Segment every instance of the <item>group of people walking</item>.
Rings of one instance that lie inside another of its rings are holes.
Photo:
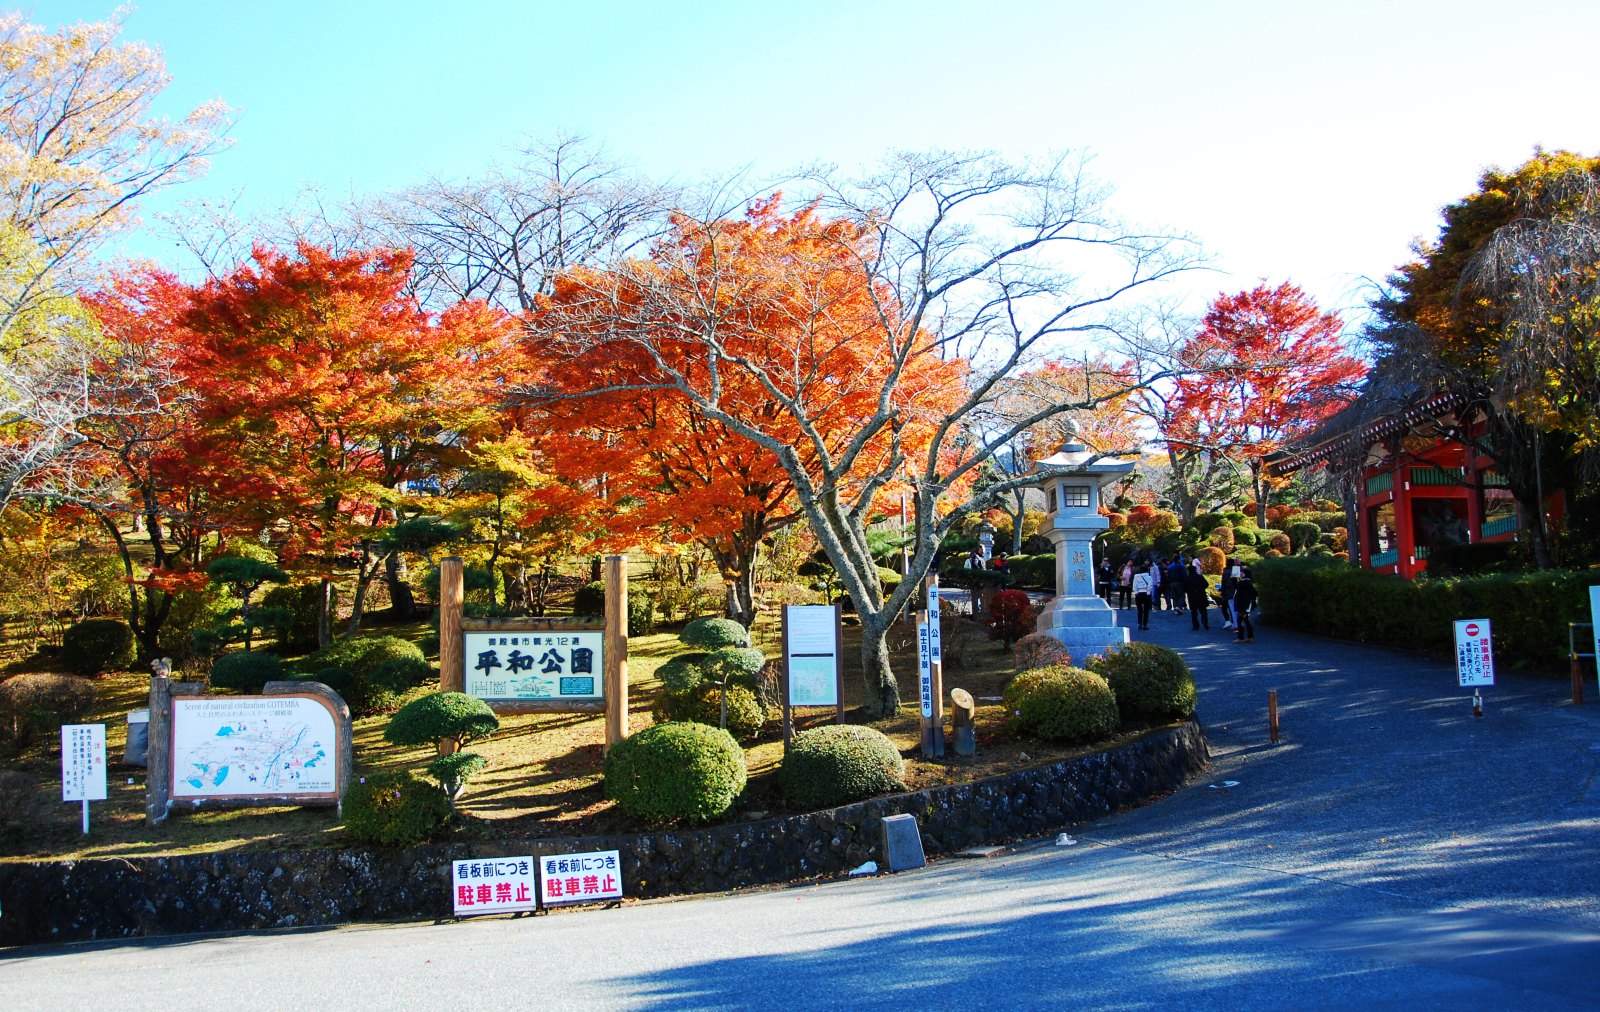
[[[1117,581],[1118,608],[1136,608],[1138,630],[1148,630],[1151,612],[1158,610],[1188,615],[1193,630],[1210,629],[1210,583],[1202,571],[1199,559],[1180,555],[1173,559],[1141,557],[1130,559],[1124,564]],[[1238,642],[1250,642],[1255,639],[1251,612],[1257,601],[1257,594],[1249,567],[1230,557],[1226,563],[1218,589],[1224,629],[1234,630]]]

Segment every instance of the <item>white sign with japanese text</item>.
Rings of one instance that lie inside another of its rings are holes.
[[[63,802],[105,800],[107,796],[107,777],[105,736],[106,728],[104,724],[81,724],[61,726]]]
[[[1490,621],[1486,619],[1471,620],[1459,620],[1454,623],[1456,655],[1459,684],[1463,687],[1494,685],[1494,670]]]
[[[941,613],[939,599],[939,589],[936,582],[929,582],[927,590],[927,607],[930,629],[930,656],[933,664],[942,664],[941,624],[940,626]]]
[[[486,914],[534,911],[537,905],[537,864],[532,856],[452,861],[452,876],[454,914],[458,917]]]
[[[604,699],[603,658],[604,631],[596,630],[514,630],[464,631],[465,693],[486,700],[522,700],[599,701]]]
[[[1591,631],[1593,638],[1592,649],[1596,659],[1597,668],[1600,668],[1600,585],[1596,585],[1589,588],[1591,620]]]
[[[785,606],[785,618],[789,704],[793,706],[837,706],[839,653],[837,612],[834,606]]]
[[[619,851],[609,851],[543,856],[539,860],[541,902],[547,906],[621,899],[623,895]]]
[[[933,714],[930,620],[924,617],[919,619],[917,625],[920,693],[921,699],[921,713],[924,718],[931,718]]]

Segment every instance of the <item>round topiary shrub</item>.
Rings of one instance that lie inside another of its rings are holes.
[[[89,618],[74,624],[63,635],[60,655],[63,664],[69,671],[81,675],[95,675],[109,670],[125,668],[135,659],[135,641],[131,630],[125,622],[110,618]]]
[[[1029,672],[1017,677],[1007,689],[1011,725],[1014,731],[1057,743],[1086,743],[1109,737],[1118,727],[1117,701],[1109,684],[1099,675],[1083,669],[1059,666]]]
[[[357,841],[392,846],[414,846],[422,842],[447,820],[451,812],[449,800],[439,786],[410,772],[367,775],[348,788],[343,802],[344,831]]]
[[[209,679],[211,687],[229,689],[245,693],[259,693],[266,682],[286,677],[284,663],[276,656],[253,651],[243,651],[223,655],[213,663]]]
[[[1064,643],[1054,636],[1044,633],[1031,633],[1018,640],[1014,648],[1015,670],[1020,672],[1057,665],[1067,665],[1071,663],[1070,652]]]
[[[314,673],[296,675],[294,680],[318,682],[325,685],[332,690],[351,707],[352,715],[357,713],[357,695],[354,677],[346,669],[335,667],[328,667]]]
[[[386,661],[373,669],[368,679],[374,688],[397,694],[402,693],[413,687],[437,680],[437,670],[425,660],[408,657],[402,657]]]
[[[1035,618],[1030,600],[1025,592],[1018,590],[1002,590],[995,593],[989,605],[990,611],[988,621],[992,638],[1001,639],[1007,647],[1034,630]]]
[[[724,700],[726,704],[726,729],[740,742],[750,741],[759,736],[766,723],[766,710],[757,699],[752,690],[740,685],[730,685],[725,688],[703,680],[687,693],[661,692],[652,708],[652,718],[659,723],[690,721],[721,728]]]
[[[1226,554],[1222,548],[1214,545],[1203,549],[1199,552],[1199,558],[1201,562],[1201,572],[1206,575],[1221,575],[1226,564]]]
[[[457,692],[436,692],[416,699],[402,707],[390,721],[384,732],[385,739],[391,743],[404,746],[432,744],[444,751],[452,751],[443,744],[450,739],[462,747],[470,741],[486,737],[499,727],[498,718],[486,703],[475,697]]]
[[[605,795],[628,813],[652,822],[705,821],[725,814],[745,787],[747,776],[744,753],[728,732],[699,723],[675,722],[651,726],[613,745],[604,760]]]
[[[1106,679],[1114,691],[1123,724],[1181,719],[1193,713],[1196,702],[1196,689],[1189,667],[1180,655],[1172,649],[1149,642],[1133,642],[1109,651],[1090,661],[1088,668]]]
[[[44,673],[23,673],[0,682],[0,743],[20,750],[36,737],[55,734],[60,725],[80,722],[93,708],[97,694],[94,683],[85,677]]]
[[[850,725],[827,725],[802,732],[792,740],[780,768],[779,779],[784,795],[793,803],[810,808],[832,807],[883,794],[904,790],[905,761],[892,741],[880,732],[870,727]]]
[[[657,669],[656,676],[666,692],[681,695],[689,694],[704,678],[699,662],[709,655],[702,653],[675,655]]]
[[[712,652],[725,647],[750,647],[749,632],[739,623],[729,619],[709,617],[696,619],[687,624],[680,635],[680,641],[689,647]]]

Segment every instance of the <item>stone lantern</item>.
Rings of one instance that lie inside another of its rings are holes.
[[[1131,471],[1136,463],[1130,459],[1100,456],[1079,441],[1077,425],[1069,419],[1064,441],[1054,454],[1035,463],[1033,485],[1046,493],[1046,521],[1043,531],[1054,546],[1056,597],[1037,619],[1037,631],[1054,636],[1068,647],[1074,663],[1081,664],[1091,655],[1129,642],[1129,630],[1117,624],[1115,611],[1095,593],[1096,580],[1093,538],[1110,524],[1099,512],[1103,489]]]

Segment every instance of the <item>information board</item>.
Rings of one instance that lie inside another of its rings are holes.
[[[338,794],[338,727],[335,713],[328,701],[316,695],[287,694],[239,697],[173,697],[171,725],[171,798],[178,799],[336,798]]]
[[[1589,588],[1589,592],[1591,619],[1591,631],[1593,639],[1592,651],[1596,661],[1597,669],[1600,669],[1600,585],[1596,585]]]
[[[464,631],[465,693],[487,701],[549,700],[554,701],[595,702],[604,700],[603,630],[540,630]]]
[[[790,706],[837,706],[840,702],[838,694],[839,649],[837,609],[832,606],[803,605],[785,607],[786,651],[785,663],[788,674],[788,701]]]
[[[1494,671],[1490,620],[1486,619],[1470,620],[1459,620],[1454,623],[1456,655],[1459,684],[1463,687],[1494,685]]]
[[[104,724],[61,725],[62,798],[63,802],[102,800],[107,799],[106,728]]]
[[[621,879],[619,851],[608,851],[544,856],[539,859],[540,901],[547,906],[621,899],[623,895]]]
[[[458,917],[488,914],[532,911],[537,908],[537,881],[538,870],[535,859],[531,856],[452,861],[452,889],[454,914]]]

